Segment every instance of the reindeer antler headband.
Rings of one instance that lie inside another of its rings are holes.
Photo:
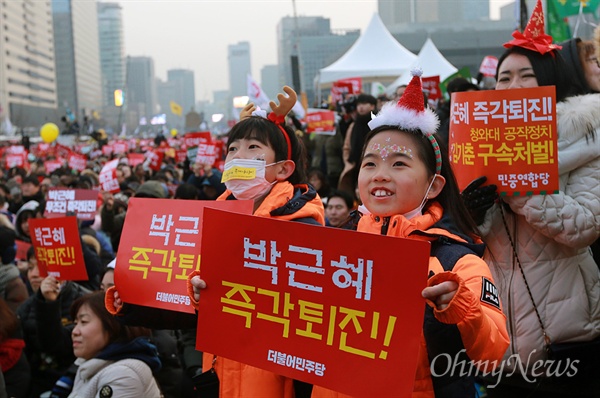
[[[297,100],[297,94],[290,86],[284,86],[283,90],[287,95],[280,93],[276,96],[280,104],[278,105],[273,101],[268,102],[272,110],[272,111],[266,118],[277,125],[283,134],[287,144],[287,159],[291,161],[291,153],[292,151],[290,138],[283,125],[285,121],[285,117],[293,107]],[[242,110],[240,113],[240,121],[248,118],[252,116],[258,116],[265,117],[264,114],[260,114],[256,107],[253,103],[248,103]]]

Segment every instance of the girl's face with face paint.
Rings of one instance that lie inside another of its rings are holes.
[[[419,207],[426,195],[431,199],[439,194],[435,183],[428,192],[429,187],[434,177],[429,173],[423,160],[419,157],[418,142],[411,134],[396,130],[386,130],[377,134],[367,143],[360,170],[358,180],[359,193],[361,201],[373,215],[384,217],[399,214],[405,214]]]

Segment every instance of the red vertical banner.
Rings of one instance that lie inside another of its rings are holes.
[[[554,86],[536,87],[537,88],[465,92],[453,93],[450,125],[449,148],[450,162],[462,191],[472,180],[481,176],[487,176],[487,183],[497,185],[500,195],[509,195],[552,194],[559,190],[555,90]]]
[[[102,169],[99,175],[99,181],[101,190],[108,192],[115,193],[120,192],[120,188],[119,183],[116,176],[116,170],[119,160],[117,159],[113,159],[105,164]]]
[[[412,392],[422,331],[425,303],[420,291],[426,286],[430,246],[428,242],[382,236],[223,212],[205,208],[203,217],[202,258],[202,276],[208,287],[202,292],[198,312],[197,349],[357,397],[399,396],[408,397]],[[227,250],[222,250],[225,236]]]
[[[436,76],[426,77],[422,78],[422,88],[428,92],[428,100],[433,102],[431,103],[436,103],[436,101],[442,97],[439,85],[440,85],[440,75]]]
[[[40,276],[45,269],[48,275],[51,275],[61,280],[89,280],[84,262],[76,217],[64,217],[47,219],[33,218],[29,220],[29,225],[32,232],[32,243],[35,249],[36,258],[40,267]]]
[[[194,313],[189,300],[186,287],[187,275],[200,267],[200,256],[202,208],[211,207],[250,214],[253,207],[253,201],[198,201],[139,198],[130,198],[120,243],[115,271],[115,283],[124,302],[182,312]]]
[[[145,153],[145,155],[148,160],[149,158],[149,168],[153,170],[154,171],[159,171],[161,168],[163,159],[165,155],[163,151],[157,150],[151,150]]]

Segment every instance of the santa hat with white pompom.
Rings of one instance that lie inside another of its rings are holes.
[[[442,162],[441,153],[439,146],[434,136],[439,125],[439,121],[437,116],[431,108],[425,107],[421,81],[422,70],[418,69],[411,70],[412,78],[401,97],[396,104],[392,101],[385,104],[375,118],[370,121],[368,125],[371,130],[381,126],[389,126],[398,128],[403,131],[419,131],[428,138],[433,147],[436,159],[436,174],[440,174]]]

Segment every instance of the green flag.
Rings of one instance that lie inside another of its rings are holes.
[[[549,9],[552,3],[558,15],[561,19],[569,16],[578,15],[579,13],[580,7],[583,3],[582,13],[591,13],[596,15],[598,8],[600,4],[600,0],[548,0],[547,3]]]
[[[570,39],[571,35],[570,28],[568,22],[566,21],[566,17],[561,17],[557,10],[556,3],[562,1],[571,1],[569,0],[548,0],[547,7],[547,14],[548,34],[553,37],[554,43],[559,43]]]
[[[442,94],[443,97],[448,100],[449,96],[447,92],[447,86],[449,82],[458,77],[463,77],[470,81],[471,81],[471,76],[470,71],[468,67],[463,67],[456,72],[445,79],[444,81],[440,82],[440,90]]]

